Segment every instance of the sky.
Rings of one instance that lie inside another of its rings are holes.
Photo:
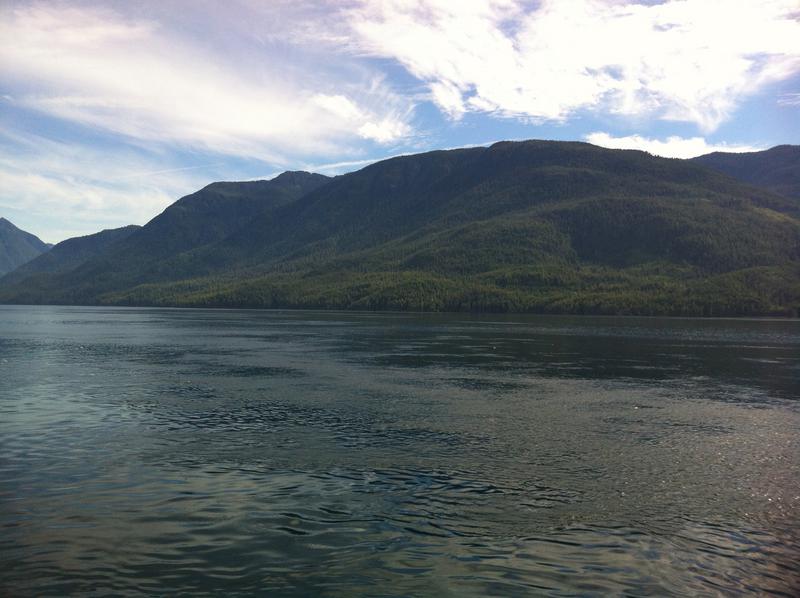
[[[662,156],[686,158],[714,151],[755,151],[786,143],[800,144],[800,0],[535,0],[344,0],[308,2],[304,0],[185,0],[4,2],[0,3],[0,215],[50,243],[128,224],[144,224],[178,198],[215,181],[271,178],[284,170],[308,170],[330,175],[356,170],[379,159],[409,153],[531,138],[587,141],[604,147],[640,149]]]

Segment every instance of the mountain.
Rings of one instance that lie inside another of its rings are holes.
[[[327,182],[329,178],[322,175],[304,172],[286,172],[269,181],[217,182],[178,200],[145,225],[110,242],[94,255],[87,255],[85,260],[73,260],[71,268],[54,268],[47,277],[42,269],[36,276],[10,276],[0,279],[0,301],[11,296],[15,302],[39,302],[51,300],[64,303],[89,301],[88,296],[108,290],[147,281],[170,279],[170,273],[162,271],[164,261],[190,250],[222,239],[259,215],[286,204]],[[81,248],[100,239],[84,238],[68,240]],[[105,240],[111,240],[114,231],[106,231]],[[70,255],[77,255],[70,245]]]
[[[715,152],[692,159],[696,162],[720,171],[744,182],[771,190],[779,194],[795,199],[800,200],[800,145],[780,145],[764,151],[744,153],[735,153]]]
[[[35,236],[18,228],[5,218],[0,217],[0,276],[10,272],[48,250],[50,246]]]
[[[150,262],[162,257],[175,254],[222,239],[247,223],[257,216],[293,201],[327,182],[329,178],[322,175],[297,171],[299,172],[286,172],[269,181],[223,182],[213,183],[200,190],[177,201],[125,242],[117,252],[126,254],[126,260],[132,255]]]
[[[111,245],[128,237],[141,227],[134,225],[130,225],[122,228],[105,230],[94,234],[81,237],[71,238],[57,244],[47,251],[4,276],[2,280],[4,285],[11,285],[27,279],[30,285],[36,275],[43,275],[46,280],[49,275],[69,272],[92,258],[103,255]]]
[[[104,304],[543,312],[550,313],[621,313],[691,315],[737,315],[792,314],[800,307],[800,224],[794,200],[735,180],[695,162],[655,157],[639,151],[602,149],[585,143],[529,141],[496,143],[492,146],[403,156],[376,163],[356,172],[316,182],[305,192],[244,216],[222,232],[206,235],[206,228],[212,224],[205,211],[194,212],[194,225],[185,226],[183,213],[163,224],[161,245],[151,247],[133,242],[155,228],[156,219],[98,258],[93,258],[66,275],[54,275],[33,290],[25,281],[0,287],[0,300]]]

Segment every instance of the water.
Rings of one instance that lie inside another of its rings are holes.
[[[179,593],[353,596],[584,595],[799,594],[800,582],[800,322],[621,318],[430,316],[419,315],[0,306],[0,594],[19,596],[174,594]]]

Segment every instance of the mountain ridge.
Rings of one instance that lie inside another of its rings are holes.
[[[256,186],[246,183],[215,183],[185,197],[103,255],[90,259],[67,274],[54,275],[35,288],[0,279],[0,301],[144,305],[525,311],[556,313],[637,313],[679,315],[738,315],[793,314],[800,305],[800,222],[796,200],[744,183],[699,162],[661,158],[634,150],[611,150],[584,143],[535,141],[501,142],[485,147],[435,151],[387,159],[348,174],[320,179],[308,173],[287,173]],[[170,234],[192,226],[181,210],[187,206],[202,210],[202,228],[154,246],[147,235]],[[230,209],[229,196],[247,196],[243,203],[252,208],[264,190],[274,194],[267,204],[243,214]],[[231,226],[215,227],[218,205]],[[303,183],[293,193],[281,194],[290,181]],[[180,226],[169,225],[173,215]]]
[[[33,276],[55,274],[68,272],[93,257],[100,255],[111,245],[125,238],[140,228],[136,225],[130,225],[114,229],[106,229],[94,234],[70,238],[55,245],[48,251],[21,265],[3,278],[5,284],[14,284]]]
[[[66,285],[68,278],[105,279],[99,285],[113,285],[113,278],[142,279],[158,275],[160,264],[166,258],[221,239],[259,214],[291,201],[329,179],[325,176],[301,171],[286,172],[268,181],[216,182],[179,199],[146,224],[121,241],[110,246],[105,253],[78,265],[74,271],[59,274]]]
[[[51,246],[32,234],[20,229],[4,217],[0,217],[0,277],[12,271],[41,254],[49,250]]]
[[[769,189],[779,194],[800,201],[800,146],[783,144],[762,151],[737,153],[723,152],[715,152],[694,158],[693,161],[715,169],[743,182]]]

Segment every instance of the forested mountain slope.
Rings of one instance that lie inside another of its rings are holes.
[[[722,315],[794,313],[800,305],[800,221],[795,215],[796,202],[689,161],[659,158],[642,152],[604,149],[583,143],[528,141],[399,157],[373,164],[359,171],[330,179],[296,198],[244,219],[227,234],[218,234],[190,246],[166,242],[156,267],[140,268],[136,252],[115,250],[112,258],[92,259],[65,278],[57,278],[34,292],[21,286],[0,289],[0,300],[161,305],[511,311]]]
[[[780,145],[764,151],[744,153],[735,153],[717,152],[694,158],[695,162],[711,167],[744,182],[769,189],[784,196],[800,200],[800,145]]]
[[[122,228],[104,230],[95,234],[79,237],[71,238],[55,245],[51,249],[19,267],[6,275],[2,280],[4,285],[10,285],[27,279],[38,274],[47,275],[69,272],[90,259],[104,254],[111,245],[128,237],[141,227],[134,225],[130,225]]]
[[[269,181],[227,182],[213,183],[198,191],[178,200],[144,226],[107,244],[103,250],[73,264],[73,268],[54,268],[50,276],[36,275],[35,281],[24,276],[10,276],[0,280],[0,301],[9,296],[23,302],[83,302],[96,293],[145,281],[163,279],[165,275],[159,275],[164,261],[183,252],[223,239],[259,215],[291,202],[328,181],[326,176],[305,172],[286,172]]]
[[[5,218],[0,217],[0,276],[13,270],[48,250],[50,246],[34,235],[18,228]]]

